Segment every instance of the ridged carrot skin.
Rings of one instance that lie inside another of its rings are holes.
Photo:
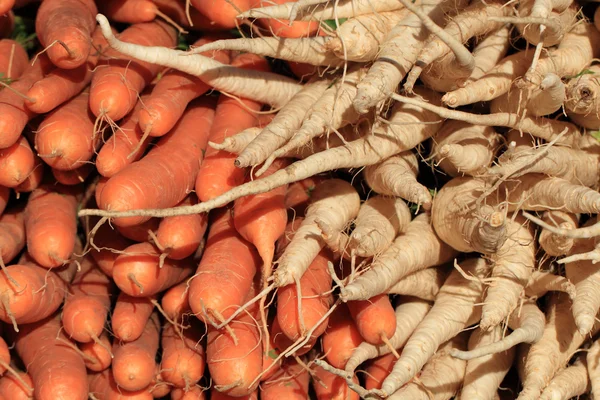
[[[26,51],[19,43],[11,39],[0,39],[0,72],[4,78],[17,79],[20,77],[27,67],[29,59]],[[6,18],[1,16],[0,17],[0,21]]]

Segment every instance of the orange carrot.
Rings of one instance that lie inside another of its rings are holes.
[[[376,389],[380,389],[384,379],[390,374],[397,360],[393,353],[390,353],[377,358],[368,363],[365,373],[365,387],[367,390]]]
[[[66,69],[58,68],[52,71],[42,79],[34,83],[27,93],[27,97],[32,101],[27,100],[25,104],[29,110],[40,114],[49,112],[61,104],[72,98],[82,91],[91,81],[92,76],[100,55],[103,52],[108,48],[108,44],[98,27],[92,35],[92,48],[85,62],[81,65],[73,69]]]
[[[0,215],[3,215],[2,214],[6,208],[7,205],[9,200],[11,191],[10,188],[5,187],[0,185]]]
[[[314,36],[319,30],[320,24],[316,21],[295,21],[290,24],[290,21],[273,18],[258,19],[259,26],[260,25],[271,32],[273,36],[284,38],[297,38]],[[254,3],[253,8],[260,7],[278,5],[294,1],[296,0],[262,0],[255,4]]]
[[[131,246],[124,250],[124,254],[120,255],[116,260],[113,269],[113,279],[115,283],[123,292],[135,297],[147,297],[163,291],[180,282],[192,274],[195,268],[194,262],[190,259],[178,260],[169,260],[168,258],[160,268],[159,263],[160,252],[151,244],[147,242],[143,242]]]
[[[133,392],[125,390],[119,387],[115,381],[111,369],[107,369],[103,371],[94,373],[88,375],[89,389],[90,394],[93,394],[97,399],[106,400],[152,400],[153,398],[152,394],[146,388]]]
[[[162,68],[156,65],[124,58],[120,53],[110,50],[105,53],[92,77],[90,92],[90,108],[96,117],[106,117],[113,121],[121,119],[133,109],[137,101],[137,97],[147,85],[148,86]],[[131,26],[121,33],[120,39],[126,42],[149,46],[160,46],[171,47],[176,44],[175,29],[160,21],[146,23],[136,24]]]
[[[35,156],[35,165],[32,171],[23,182],[16,187],[14,189],[17,194],[24,192],[31,192],[36,189],[42,184],[44,176],[45,164],[36,154]]]
[[[207,201],[243,183],[245,170],[235,167],[234,162],[236,155],[217,149],[207,148],[206,154],[195,184],[196,193],[201,201]],[[258,125],[258,115],[252,111],[259,111],[262,105],[257,102],[244,99],[237,99],[221,95],[218,102],[214,121],[210,134],[209,140],[214,143],[221,143],[226,138],[234,135],[245,129]],[[237,67],[265,71],[269,70],[265,59],[249,53],[245,53],[232,60],[232,65]],[[207,4],[217,0],[211,0],[202,2]]]
[[[14,90],[4,90],[0,91],[0,149],[9,147],[16,143],[29,120],[33,118],[35,114],[24,106],[25,99],[19,94],[25,94],[33,84],[42,78],[52,67],[46,55],[42,54],[33,65],[28,65],[23,73],[18,80],[9,85]]]
[[[67,399],[84,400],[88,398],[88,385],[85,366],[82,358],[76,350],[65,344],[70,343],[68,338],[62,333],[59,315],[55,315],[41,321],[23,326],[22,330],[17,336],[15,341],[17,353],[27,368],[32,379],[35,390],[35,398],[39,400],[63,400]]]
[[[343,369],[352,352],[363,340],[352,318],[346,305],[344,304],[339,306],[331,315],[328,326],[322,338],[322,346],[328,363],[337,368]]]
[[[159,317],[157,313],[153,313],[146,323],[143,333],[138,339],[116,346],[112,367],[113,376],[117,385],[125,390],[132,391],[141,390],[148,387],[154,376],[156,367],[155,358],[159,347],[160,327]]]
[[[7,264],[13,260],[23,249],[25,245],[24,207],[19,206],[17,207],[13,207],[0,216],[0,265]]]
[[[32,393],[30,388],[33,388],[33,381],[28,373],[20,371],[18,373],[19,380],[13,374],[6,374],[0,378],[0,399],[5,400],[29,400],[33,399]],[[24,386],[21,380],[25,382],[29,387]]]
[[[97,341],[104,328],[111,304],[111,295],[115,292],[113,283],[97,266],[89,254],[81,260],[81,269],[78,273],[69,287],[69,293],[66,298],[62,313],[62,321],[64,329],[70,338],[78,342]]]
[[[162,252],[166,254],[168,258],[178,260],[188,257],[194,254],[201,242],[207,229],[208,221],[208,213],[169,217],[165,218],[161,221],[156,235],[157,243]],[[191,194],[179,204],[181,205],[192,205],[197,204],[198,200],[195,194]]]
[[[208,135],[214,114],[213,99],[201,98],[192,103],[174,129],[167,135],[162,138],[159,142],[142,160],[130,165],[108,180],[99,196],[99,205],[101,209],[122,210],[170,207],[174,206],[185,198],[192,188],[199,170],[199,161],[207,145]],[[120,226],[127,226],[136,225],[148,220],[148,217],[115,218],[114,223]]]
[[[75,169],[69,170],[64,170],[52,169],[52,173],[57,182],[64,185],[71,186],[77,185],[83,183],[87,178],[95,169],[93,164],[84,164]]]
[[[238,26],[238,22],[236,16],[241,13],[251,8],[252,0],[191,0],[191,4],[199,11],[209,19],[212,23],[220,28],[227,29],[232,29]]]
[[[97,250],[93,247],[91,247],[90,253],[99,267],[107,276],[112,277],[112,271],[116,258],[120,255],[118,253],[134,243],[121,235],[115,230],[108,223],[104,223],[95,234],[93,238],[94,245],[100,250]],[[93,228],[100,218],[90,218],[89,228]]]
[[[46,185],[36,189],[30,196],[25,211],[25,221],[27,236],[27,243],[28,251],[39,264],[47,268],[53,268],[64,264],[71,256],[74,250],[77,227],[77,210],[78,202],[77,197],[82,188],[78,186]]]
[[[314,371],[315,377],[313,381],[313,387],[316,393],[317,400],[359,400],[360,398],[357,393],[348,388],[347,382],[343,378],[328,372],[320,367],[316,367]],[[354,376],[353,381],[358,384],[358,379]]]
[[[9,147],[0,150],[0,185],[13,188],[21,184],[32,172],[35,166],[35,157],[34,153],[25,137],[21,136],[16,143]]]
[[[194,314],[203,321],[207,323],[207,318],[219,320],[228,318],[238,307],[242,305],[252,285],[252,280],[256,273],[259,263],[259,257],[254,247],[239,236],[233,224],[233,219],[228,208],[216,210],[212,218],[205,250],[195,275],[190,283],[189,296],[189,303]]]
[[[218,391],[213,388],[210,393],[210,399],[213,400],[258,400],[258,390],[255,390],[251,393],[247,395],[243,396],[232,396]],[[197,400],[193,397],[188,400]]]
[[[0,337],[0,375],[5,373],[8,369],[13,369],[10,365],[11,361],[11,357],[10,352],[8,346],[5,341],[4,338]]]
[[[16,0],[0,0],[0,15],[3,15],[9,12],[14,7],[15,1]]]
[[[172,386],[163,380],[162,375],[160,368],[157,364],[157,367],[154,378],[150,384],[147,390],[151,393],[154,399],[164,399],[168,397],[171,392]]]
[[[36,34],[42,45],[47,48],[47,52],[50,59],[58,68],[71,69],[78,67],[86,61],[91,49],[91,37],[95,27],[95,15],[99,13],[93,0],[80,0],[76,1],[62,0],[45,0],[38,10],[36,20]]]
[[[274,348],[281,352],[285,352],[293,347],[294,341],[290,340],[283,332],[277,318],[275,318],[271,326],[270,336],[274,344]],[[308,342],[294,353],[294,355],[299,356],[303,355],[310,351],[314,346],[317,342],[318,338],[311,335]],[[276,357],[275,353],[272,354],[275,356]]]
[[[191,309],[189,303],[189,298],[188,296],[189,290],[187,281],[183,281],[167,290],[161,298],[161,307],[168,318],[178,323],[181,323],[184,314],[191,313]]]
[[[203,31],[201,32],[209,31],[222,30],[217,26],[213,25],[212,21],[206,17],[193,7],[189,7],[189,13],[190,21],[186,13],[186,0],[152,0],[158,7],[158,9],[172,19],[176,23],[187,30],[198,31]]]
[[[150,231],[155,235],[160,225],[160,218],[152,218],[140,224],[129,226],[121,227],[117,225],[116,229],[122,236],[133,241],[138,242],[142,242],[147,241],[151,237],[149,231]]]
[[[272,377],[261,384],[260,392],[261,400],[278,400],[282,399],[297,400],[304,400],[308,398],[308,389],[310,377],[308,371],[294,360],[288,358]]]
[[[161,375],[164,381],[170,383],[176,387],[183,388],[189,388],[194,386],[203,376],[205,367],[205,358],[204,349],[200,342],[204,333],[205,329],[200,326],[200,321],[191,322],[191,328],[185,329],[181,334],[176,330],[174,325],[169,324],[163,328],[161,342],[162,349],[161,370]]]
[[[89,93],[87,90],[62,105],[45,118],[39,127],[35,139],[35,146],[40,156],[51,168],[62,170],[70,170],[78,168],[88,162],[93,156],[97,148],[101,143],[101,136],[98,132],[94,132],[94,118],[89,109]]]
[[[205,400],[206,396],[205,391],[207,390],[198,386],[194,386],[187,390],[179,388],[174,388],[171,393],[171,400]],[[219,399],[224,400],[223,395],[219,392],[213,390],[211,395],[211,399],[215,400]],[[242,400],[244,398],[236,398]],[[257,396],[253,399],[256,400]]]
[[[394,309],[387,294],[381,294],[367,300],[350,301],[346,303],[358,330],[365,341],[375,345],[383,344],[388,339],[392,337],[396,328],[396,319]]]
[[[133,24],[153,21],[157,16],[166,14],[161,13],[155,3],[149,0],[104,0],[99,2],[99,11],[112,21]]]
[[[17,42],[10,39],[0,39],[0,72],[3,78],[13,79],[18,79],[23,73],[27,67],[28,61],[29,60],[26,50]],[[0,21],[6,19],[6,17],[0,17]]]
[[[112,331],[115,337],[123,341],[133,341],[140,337],[144,330],[144,328],[153,311],[154,307],[152,300],[157,300],[153,297],[133,297],[121,292],[119,295],[111,316]]]
[[[183,114],[188,104],[194,99],[209,91],[211,87],[198,78],[180,71],[170,70],[158,81],[150,96],[144,103],[145,107],[139,112],[139,123],[141,130],[152,136],[163,136],[172,129]],[[201,54],[211,57],[224,64],[228,64],[231,60],[229,51],[212,51]],[[222,36],[205,36],[193,44],[193,46],[200,46],[222,38]]]
[[[79,350],[85,355],[84,362],[88,370],[96,372],[100,372],[109,368],[112,362],[111,341],[108,333],[104,331],[99,337],[97,341],[92,341],[85,343],[78,343]]]

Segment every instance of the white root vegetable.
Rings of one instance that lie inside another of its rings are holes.
[[[249,144],[253,140],[260,134],[263,128],[259,127],[251,127],[240,132],[232,136],[227,137],[220,143],[214,143],[209,141],[208,144],[211,147],[218,150],[222,150],[226,151],[230,153],[237,154],[241,153]]]
[[[363,203],[354,222],[354,228],[351,234],[347,235],[342,231],[335,231],[325,222],[319,219],[315,221],[321,230],[324,241],[334,252],[343,254],[348,257],[354,255],[358,257],[372,257],[385,251],[392,243],[398,233],[404,231],[410,222],[412,217],[409,208],[403,200],[395,197],[373,196]]]
[[[442,123],[435,113],[424,111],[422,107],[417,107],[410,105],[398,104],[393,107],[389,121],[385,123],[379,122],[372,127],[371,134],[338,147],[332,148],[312,155],[272,174],[265,178],[255,180],[236,187],[223,194],[205,202],[192,206],[188,206],[165,209],[147,209],[119,212],[91,209],[80,210],[78,216],[93,215],[98,215],[110,218],[124,216],[140,215],[147,216],[170,216],[196,214],[209,211],[229,203],[235,199],[249,195],[267,192],[279,186],[301,180],[323,172],[341,168],[357,168],[375,164],[394,155],[413,148],[436,133]],[[417,94],[432,103],[439,103],[439,94],[425,89],[418,89]],[[127,213],[133,215],[122,215]]]
[[[482,317],[480,323],[480,329],[488,330],[502,322],[518,305],[521,294],[533,272],[535,265],[535,255],[536,251],[533,228],[524,217],[516,214],[514,219],[509,216],[506,226],[507,239],[497,252],[491,255],[492,266],[491,283],[487,291],[482,309]]]
[[[600,398],[600,339],[596,339],[592,344],[589,349],[586,357],[588,374],[590,381],[592,398],[596,399]]]
[[[525,289],[525,296],[529,298],[542,298],[547,292],[552,291],[564,292],[573,300],[576,298],[576,291],[575,286],[566,278],[562,276],[553,274],[547,271],[536,270],[533,273]]]
[[[302,86],[292,79],[274,73],[238,68],[222,64],[211,58],[199,54],[191,55],[184,51],[175,50],[164,47],[138,45],[121,41],[114,36],[109,23],[104,15],[98,14],[96,18],[104,36],[112,48],[123,54],[141,61],[175,69],[196,76],[217,90],[226,92],[230,94],[261,102],[279,108],[287,104],[292,97],[301,90]]]
[[[351,184],[339,179],[332,179],[320,183],[312,194],[313,201],[306,211],[304,220],[296,231],[292,240],[279,258],[277,268],[274,272],[273,276],[276,287],[281,287],[294,283],[301,278],[319,252],[324,246],[320,230],[315,222],[316,219],[321,219],[334,229],[340,230],[356,216],[360,206],[360,199],[358,194]]]
[[[431,304],[427,301],[422,300],[418,298],[406,296],[401,298],[400,303],[395,309],[396,319],[396,329],[394,335],[389,340],[391,347],[395,349],[400,349],[406,342],[416,327],[431,308]],[[368,360],[391,353],[390,345],[373,345],[367,342],[363,342],[357,347],[353,351],[345,366],[345,371],[353,373],[359,365]]]
[[[402,278],[417,271],[433,266],[442,264],[454,258],[457,253],[440,240],[434,232],[428,214],[420,214],[409,224],[405,232],[399,235],[388,249],[375,259],[368,270],[344,287],[340,296],[344,302],[354,300],[365,300],[386,292],[392,286]]]
[[[541,394],[540,400],[567,400],[578,397],[590,391],[590,380],[588,374],[587,362],[584,354],[580,354],[572,365],[558,372]]]
[[[416,155],[411,151],[407,151],[391,157],[377,164],[368,166],[363,171],[363,175],[368,186],[377,193],[390,196],[396,196],[423,207],[426,211],[431,208],[432,200],[431,194],[427,188],[417,181],[418,169],[418,161]]]
[[[424,269],[411,274],[403,278],[387,290],[387,293],[414,296],[425,300],[434,301],[443,284],[450,272],[450,268],[446,266],[437,267]]]
[[[583,127],[596,130],[600,128],[600,65],[594,65],[587,68],[575,78],[570,79],[567,85],[567,99],[565,103],[565,107],[567,114],[571,120]]]
[[[467,275],[472,275],[476,279],[468,279],[455,270],[451,273],[440,291],[432,308],[415,330],[406,344],[390,375],[385,379],[379,392],[384,397],[393,393],[414,378],[429,359],[433,356],[440,345],[454,337],[466,327],[479,320],[480,308],[476,304],[481,301],[483,290],[483,285],[480,280],[484,278],[489,272],[490,267],[482,257],[464,261],[461,266]]]
[[[500,62],[506,55],[510,47],[510,27],[508,25],[487,36],[477,44],[473,50],[473,55],[476,61],[475,68],[465,83],[465,85],[479,79]]]
[[[466,362],[451,357],[448,353],[455,349],[463,349],[467,347],[468,332],[463,332],[458,335],[441,346],[438,351],[425,365],[420,373],[418,382],[411,382],[387,398],[390,400],[448,400],[453,398],[460,388],[464,380],[466,367]]]
[[[577,7],[570,7],[574,0],[560,0],[556,1],[550,0],[525,0],[519,2],[518,13],[521,18],[514,19],[517,28],[522,37],[535,46],[542,41],[544,47],[554,46],[560,43],[564,36],[572,27],[576,21]],[[544,26],[543,30],[540,26]]]
[[[326,49],[325,45],[326,41],[325,37],[303,38],[258,37],[260,38],[243,38],[219,40],[205,44],[199,47],[189,50],[187,54],[199,54],[207,51],[222,50],[228,50],[241,51],[288,61],[297,62],[301,62],[317,66],[324,66],[335,68],[342,65],[343,61]]]
[[[516,352],[516,348],[512,347],[505,351],[497,352],[476,358],[467,361],[464,381],[459,400],[494,400],[501,383],[512,365]],[[480,348],[485,348],[490,344],[498,342],[502,337],[502,328],[499,325],[490,331],[486,332],[478,328],[473,331],[469,339],[468,346],[469,352],[477,351]],[[459,349],[452,350],[451,355],[462,352]]]
[[[546,229],[542,229],[538,239],[540,246],[548,255],[555,257],[562,256],[568,254],[573,246],[574,241],[573,239],[555,234]],[[558,227],[562,229],[577,229],[579,217],[577,214],[568,213],[558,210],[548,210],[542,216],[542,220],[547,223]]]
[[[450,176],[469,175],[474,176],[481,173],[490,166],[501,143],[501,137],[492,127],[480,125],[474,125],[454,120],[447,120],[433,140],[432,153],[438,167]]]

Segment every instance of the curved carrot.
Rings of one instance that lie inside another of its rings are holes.
[[[189,302],[189,289],[187,281],[183,281],[167,290],[163,295],[161,299],[161,306],[167,318],[177,323],[181,323],[185,314],[191,314],[191,310]]]
[[[0,378],[0,399],[5,400],[31,400],[33,397],[30,388],[33,388],[33,381],[28,373],[20,371],[18,373],[18,380],[13,374],[6,374]],[[24,387],[23,382],[28,386],[30,387]]]
[[[121,235],[107,223],[104,223],[94,235],[93,242],[96,247],[91,246],[90,252],[98,266],[107,276],[112,277],[112,272],[115,260],[120,255],[118,253],[134,243]],[[89,229],[93,228],[99,220],[99,218],[91,218],[89,224]]]
[[[138,242],[142,242],[147,241],[151,237],[149,231],[150,231],[155,235],[160,225],[160,219],[156,218],[152,218],[147,221],[136,225],[128,226],[120,227],[122,226],[116,226],[116,230],[124,237],[133,241]]]
[[[397,359],[393,353],[389,353],[370,361],[365,371],[365,387],[367,390],[376,389],[380,389],[384,379],[390,374]]]
[[[94,373],[88,375],[89,389],[90,394],[94,395],[97,399],[108,400],[153,400],[153,396],[146,388],[132,392],[124,390],[118,386],[114,379],[112,372],[109,368],[103,371]]]
[[[142,131],[146,132],[151,136],[163,136],[170,131],[181,117],[190,101],[209,91],[212,88],[197,77],[175,70],[169,70],[157,83],[148,99],[144,103],[145,107],[139,112],[139,125]],[[212,58],[224,64],[228,64],[232,60],[228,51],[211,51],[203,54]],[[200,46],[222,38],[222,36],[208,35],[198,40],[192,46]]]
[[[154,305],[151,301],[156,299],[152,297],[133,297],[121,292],[119,295],[111,316],[112,331],[115,337],[123,341],[133,341],[140,337],[144,330],[146,324],[152,313]]]
[[[214,115],[213,100],[206,98],[201,98],[190,105],[182,118],[171,132],[160,140],[158,144],[146,156],[136,163],[130,165],[108,180],[100,193],[98,205],[101,209],[122,210],[164,207],[171,207],[183,200],[191,190],[199,170],[199,161],[207,144],[208,134]],[[131,226],[147,221],[150,217],[115,218],[114,223],[119,226]]]
[[[104,0],[99,3],[99,12],[103,14],[112,21],[133,24],[148,22],[153,21],[157,16],[158,7],[151,0]]]
[[[261,400],[278,400],[282,399],[297,400],[304,400],[308,398],[308,391],[310,376],[307,370],[295,361],[288,359],[272,377],[262,383],[260,389],[260,394]]]
[[[147,242],[132,245],[124,250],[124,254],[121,255],[116,259],[113,270],[113,279],[116,284],[123,292],[135,297],[142,297],[150,296],[163,291],[180,282],[192,274],[195,268],[195,265],[192,259],[176,260],[171,260],[167,259],[161,267],[159,263],[160,254],[156,248]]]
[[[121,119],[133,109],[137,101],[137,97],[159,72],[161,67],[146,62],[134,61],[121,55],[113,50],[109,50],[101,60],[92,78],[90,93],[90,108],[96,117],[107,117],[113,121]],[[171,47],[176,44],[175,30],[163,22],[157,21],[132,25],[120,34],[120,39],[126,42],[149,46],[160,46]]]
[[[91,37],[95,27],[95,16],[98,11],[93,0],[80,0],[76,1],[62,0],[45,0],[41,4],[36,17],[36,34],[42,45],[47,48],[48,55],[53,64],[60,68],[67,69],[73,69],[84,63],[91,49]]]
[[[251,0],[199,0],[191,0],[191,4],[211,21],[220,28],[227,29],[232,29],[237,27],[238,23],[236,16],[241,13],[251,8],[252,4]]]
[[[320,367],[315,367],[314,374],[313,387],[316,394],[317,400],[359,400],[360,398],[358,394],[350,389],[349,389],[345,379],[326,371]],[[355,375],[353,378],[354,383],[358,384],[358,380]]]
[[[6,208],[7,205],[10,197],[11,189],[0,185],[0,215],[3,215],[2,214]]]
[[[25,211],[25,219],[28,251],[39,264],[47,268],[53,268],[64,264],[71,256],[74,249],[77,230],[77,194],[81,191],[81,187],[53,185],[39,187],[30,196]]]
[[[235,167],[234,162],[236,155],[220,150],[211,148],[207,149],[205,157],[199,171],[195,186],[198,197],[203,202],[211,199],[243,183],[246,170]],[[210,132],[209,140],[214,143],[221,143],[226,138],[258,124],[259,118],[255,112],[260,110],[262,106],[259,102],[243,99],[237,99],[221,95],[218,102],[214,122]],[[269,67],[265,59],[250,53],[246,53],[235,58],[232,62],[232,66],[263,71],[268,71]],[[210,3],[210,0],[203,3]]]
[[[39,187],[43,183],[45,164],[36,154],[35,157],[35,165],[32,171],[21,184],[14,188],[16,193],[31,192]]]
[[[81,351],[84,356],[84,362],[87,369],[91,371],[98,372],[104,371],[110,367],[112,362],[111,341],[108,333],[104,331],[98,338],[97,340],[84,343],[78,343],[79,350]]]
[[[198,248],[205,234],[208,224],[208,213],[202,213],[183,216],[167,217],[162,220],[156,233],[157,245],[159,245],[162,252],[166,254],[168,258],[178,260],[188,257],[194,254]],[[198,200],[195,194],[191,194],[179,204],[182,205],[192,205],[197,204]]]
[[[21,184],[32,172],[35,166],[35,155],[26,138],[22,136],[12,146],[0,150],[0,185],[13,188]]]
[[[51,168],[62,170],[72,170],[84,165],[92,158],[97,148],[101,143],[101,134],[95,131],[94,118],[89,109],[89,93],[87,90],[62,105],[45,118],[39,127],[35,139],[35,146],[40,156]]]
[[[14,207],[0,216],[0,263],[7,264],[11,261],[23,250],[26,241],[25,236],[24,211],[24,207]]]
[[[76,169],[68,170],[60,170],[52,168],[52,173],[57,182],[64,185],[70,186],[74,186],[83,183],[87,178],[95,169],[93,164],[84,164]]]
[[[212,218],[205,250],[195,275],[190,281],[189,296],[190,307],[197,318],[207,323],[207,318],[220,320],[228,318],[242,304],[250,289],[259,264],[259,257],[253,246],[240,237],[235,229],[232,216],[229,209],[225,208],[215,212]]]
[[[387,294],[382,294],[373,297],[367,300],[362,300],[350,301],[346,303],[358,330],[363,338],[368,342],[375,345],[383,344],[388,339],[392,337],[396,328],[396,318],[394,309]]]
[[[155,359],[159,346],[159,341],[160,323],[158,318],[158,314],[154,313],[148,320],[141,336],[136,340],[122,344],[115,349],[112,365],[112,371],[114,379],[118,386],[129,391],[136,391],[144,389],[149,385],[154,377],[156,366]]]
[[[276,350],[280,352],[285,352],[292,348],[295,343],[291,340],[284,334],[282,329],[279,323],[278,318],[275,318],[272,323],[270,333],[270,337],[273,343]],[[294,352],[294,356],[301,356],[309,352],[313,348],[317,341],[318,337],[311,335],[308,342],[300,348]]]
[[[15,1],[16,0],[0,0],[0,16],[5,14],[9,12],[14,7]]]
[[[223,30],[223,29],[213,24],[211,20],[202,14],[193,7],[189,7],[189,13],[190,21],[188,18],[186,11],[186,1],[158,0],[152,0],[158,7],[158,9],[169,17],[176,23],[187,30],[204,32],[209,31],[214,31]]]
[[[27,67],[29,59],[26,50],[17,42],[10,39],[0,39],[0,73],[4,78],[17,79],[21,76]],[[1,20],[5,19],[5,17],[0,17]]]
[[[15,340],[16,350],[31,376],[35,390],[35,398],[41,400],[84,400],[88,398],[88,385],[85,366],[83,360],[76,350],[65,344],[70,342],[61,330],[60,317],[56,315],[39,322],[25,325]]]
[[[323,351],[326,355],[327,362],[336,368],[344,369],[347,359],[351,356],[353,351],[363,340],[352,318],[346,305],[344,304],[337,307],[330,317],[329,324],[322,338],[322,345]]]
[[[319,31],[320,23],[316,21],[293,21],[290,25],[290,21],[273,18],[264,18],[257,21],[259,25],[260,25],[271,32],[273,36],[283,38],[297,38],[314,36]],[[295,1],[296,0],[263,0],[253,5],[253,8],[268,6],[278,5]]]
[[[179,388],[188,388],[195,385],[203,376],[205,367],[205,358],[204,349],[200,341],[204,333],[204,328],[201,328],[199,323],[192,323],[191,328],[185,329],[181,334],[176,330],[174,325],[169,324],[163,328],[161,341],[162,351],[161,368],[163,380]]]
[[[206,389],[202,388],[198,386],[193,386],[187,390],[179,388],[174,388],[171,393],[171,400],[206,400]],[[217,400],[219,399],[224,400],[220,392],[212,391],[211,398],[213,400]],[[244,398],[236,398],[242,400]],[[253,399],[256,400],[257,396]],[[213,394],[217,392],[217,395]]]

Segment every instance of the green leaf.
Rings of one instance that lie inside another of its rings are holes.
[[[596,74],[592,71],[587,69],[585,69],[578,73],[579,74],[572,76],[568,76],[564,78],[567,79],[572,79],[580,77],[584,75],[592,74]]]
[[[178,37],[178,43],[176,47],[177,51],[178,50],[186,51],[189,50],[190,45],[188,44],[187,39],[185,36],[186,35],[179,34]]]
[[[19,43],[27,51],[32,51],[36,46],[35,38],[36,40],[35,26],[34,21],[30,19],[26,19],[20,16],[15,16],[14,27],[11,38]]]
[[[267,354],[268,357],[272,359],[277,359],[277,358],[279,355],[279,353],[274,349],[270,349]]]
[[[335,30],[348,19],[346,18],[341,18],[336,21],[335,19],[331,19],[323,21],[323,23],[333,30]]]
[[[5,76],[4,73],[0,72],[0,82],[4,83],[2,84],[10,85],[10,84],[15,81],[11,78]]]
[[[590,132],[590,135],[598,141],[600,142],[600,130],[596,131],[594,131]]]

